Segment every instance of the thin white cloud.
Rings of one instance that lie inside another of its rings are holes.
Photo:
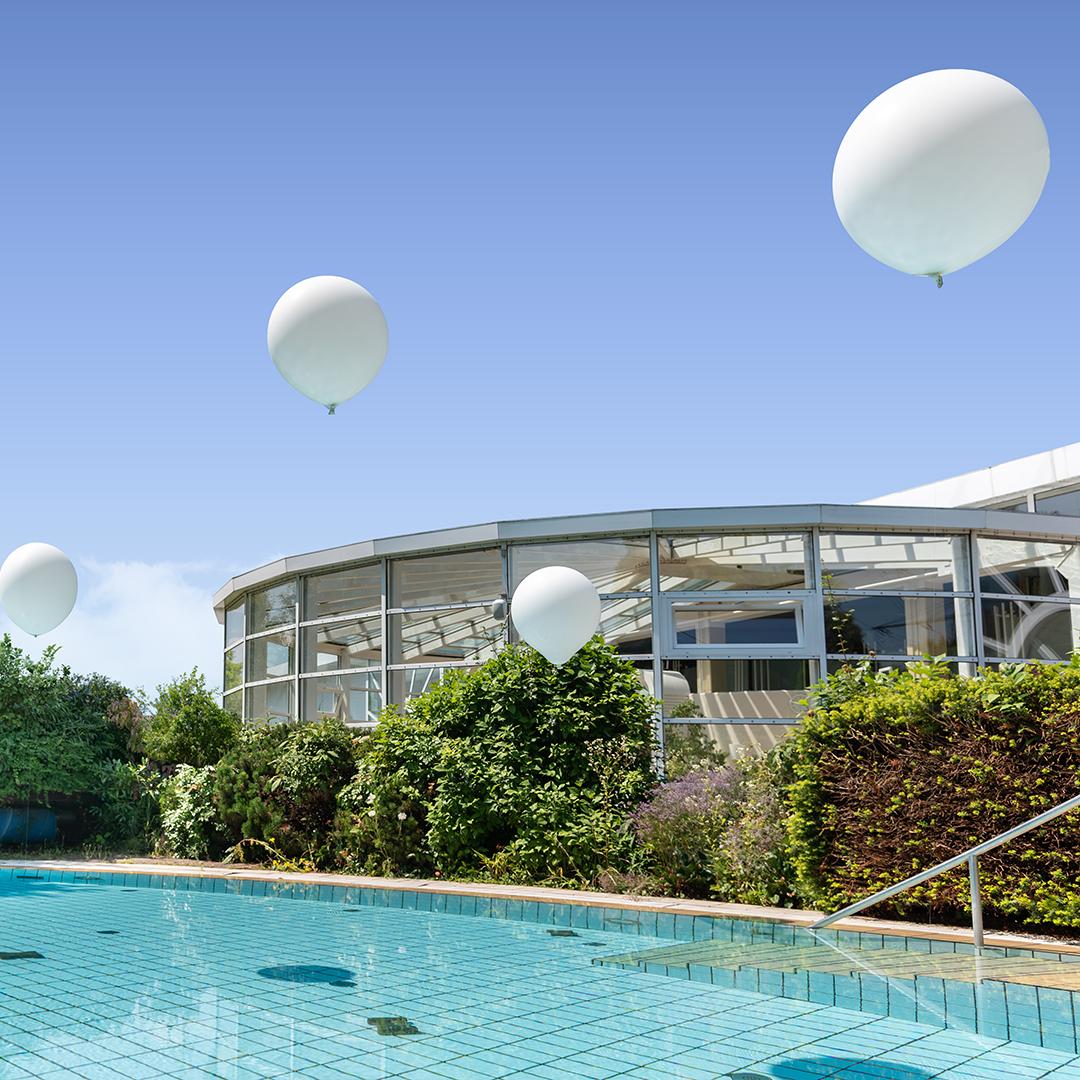
[[[58,660],[80,673],[100,672],[132,688],[142,688],[152,694],[156,686],[196,666],[207,676],[208,684],[220,690],[222,667],[222,632],[211,607],[212,592],[229,575],[214,566],[178,563],[102,562],[86,559],[79,561],[79,597],[74,611],[59,628],[36,639],[18,629],[0,612],[0,630],[10,633],[15,644],[37,657],[48,644],[61,645]]]

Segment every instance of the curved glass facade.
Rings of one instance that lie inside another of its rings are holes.
[[[726,749],[768,747],[798,718],[807,687],[839,662],[868,658],[885,667],[927,655],[944,657],[961,671],[1010,660],[1064,660],[1080,643],[1080,538],[1033,531],[1027,535],[941,525],[975,511],[940,512],[910,510],[890,514],[891,527],[747,525],[748,510],[737,525],[612,530],[609,519],[594,519],[603,535],[512,536],[490,543],[448,543],[426,550],[410,537],[407,551],[334,562],[335,552],[304,558],[307,568],[285,575],[278,565],[247,575],[218,595],[224,631],[224,702],[247,719],[338,716],[348,724],[371,725],[387,703],[402,703],[434,684],[448,670],[480,664],[514,636],[502,604],[525,575],[549,564],[574,566],[593,581],[602,597],[601,633],[640,670],[643,686],[663,702],[658,721],[667,739],[707,739]],[[533,533],[544,523],[512,523],[494,528]],[[712,512],[661,512],[678,521]],[[763,508],[761,518],[776,522],[784,508]]]

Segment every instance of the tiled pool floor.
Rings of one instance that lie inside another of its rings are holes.
[[[577,936],[553,936],[545,926],[500,920],[298,900],[31,880],[0,881],[0,954],[41,953],[40,957],[0,959],[0,1077],[98,1078],[295,1076],[331,1080],[383,1077],[449,1080],[511,1076],[562,1080],[615,1077],[708,1080],[731,1075],[809,1080],[834,1076],[850,1080],[1035,1080],[1080,1080],[1080,1058],[1069,1054],[825,1006],[591,964],[594,955],[626,950],[623,934],[578,929]],[[380,1034],[375,1018],[404,1018],[417,1034]],[[662,944],[657,939],[635,938],[636,945]]]

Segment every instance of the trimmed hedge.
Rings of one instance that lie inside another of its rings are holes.
[[[876,674],[866,665],[843,670],[818,686],[811,710],[784,751],[795,773],[790,796],[789,836],[801,899],[828,909],[837,908],[932,865],[1025,820],[1080,792],[1080,661],[1062,665],[1006,665],[971,678],[955,677],[944,663],[927,662]],[[1080,812],[1063,817],[980,858],[984,910],[991,921],[1080,927]],[[918,911],[953,920],[970,911],[966,865],[895,898],[891,910],[901,913]]]

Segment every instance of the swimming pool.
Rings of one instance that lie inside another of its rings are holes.
[[[548,1079],[621,1077],[709,1080],[726,1076],[879,1080],[993,1080],[1016,1077],[1080,1080],[1077,1055],[858,1011],[593,962],[608,956],[671,948],[672,936],[591,928],[565,904],[546,923],[382,906],[405,901],[402,893],[362,897],[360,890],[326,891],[323,902],[291,898],[295,890],[251,883],[102,874],[97,880],[19,868],[0,869],[0,1027],[0,1077],[193,1077],[246,1078],[290,1075],[328,1080],[390,1076],[422,1080],[515,1076]]]

